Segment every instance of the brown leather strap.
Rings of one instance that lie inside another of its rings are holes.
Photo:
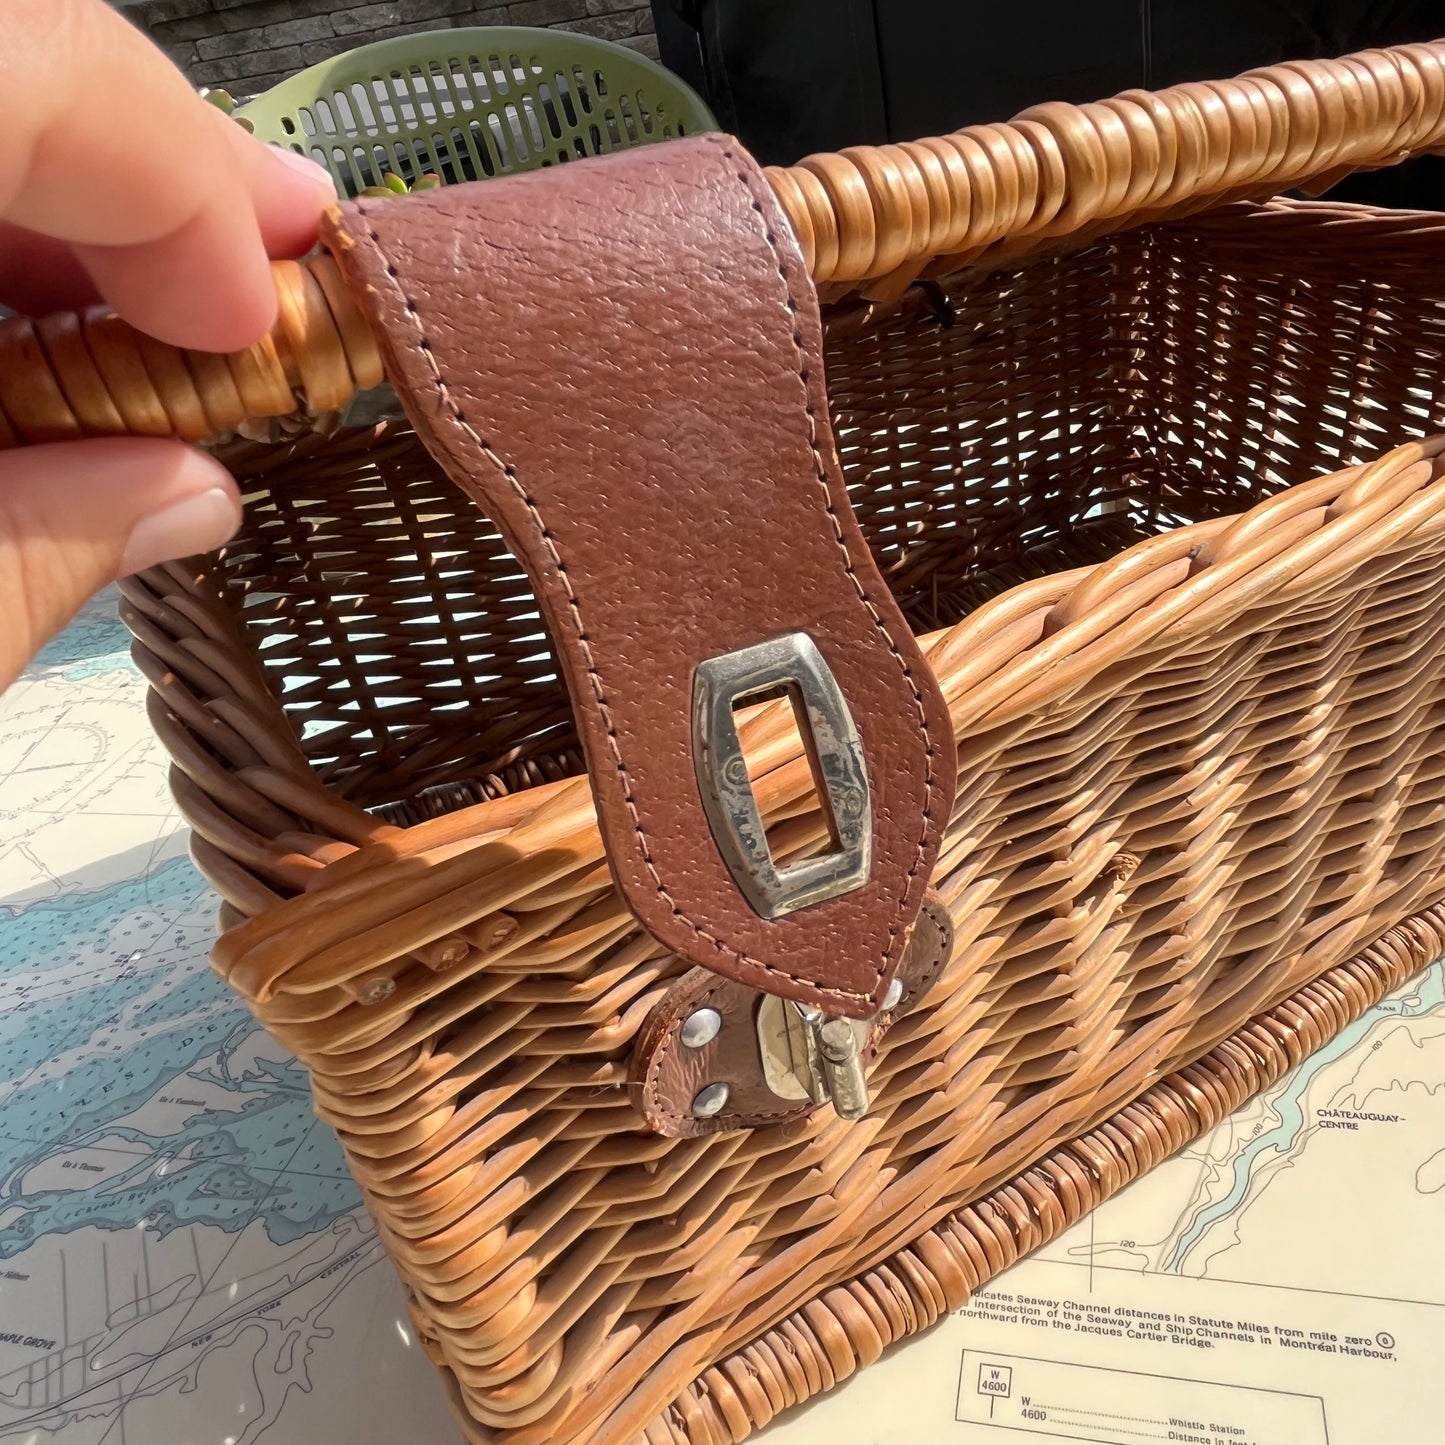
[[[692,969],[679,980],[643,1024],[634,1047],[628,1086],[634,1105],[656,1132],[668,1137],[691,1137],[763,1127],[779,1127],[805,1119],[826,1105],[782,1099],[770,1088],[761,1058],[757,1018],[761,993],[702,969]],[[946,905],[930,890],[896,976],[903,989],[892,1007],[875,1016],[862,1054],[865,1067],[872,1062],[885,1032],[917,1007],[952,956],[953,926]],[[706,1009],[716,1010],[721,1022],[716,1032],[699,1046],[690,1046],[683,1030],[689,1019]],[[706,1117],[698,1117],[692,1107],[704,1089],[726,1086],[726,1106]]]
[[[374,323],[392,381],[421,437],[447,471],[494,518],[536,585],[571,689],[611,866],[628,904],[655,938],[690,961],[747,984],[862,1018],[882,999],[919,909],[951,802],[955,763],[947,711],[934,680],[867,550],[849,506],[826,413],[817,300],[784,216],[759,170],[734,141],[715,135],[413,197],[348,203],[327,227],[327,241]],[[833,674],[856,723],[872,799],[872,871],[861,888],[776,919],[762,919],[736,887],[701,806],[691,735],[694,673],[703,661],[798,632],[809,636]]]

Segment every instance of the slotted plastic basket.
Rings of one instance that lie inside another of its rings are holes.
[[[590,36],[546,29],[476,27],[429,31],[381,41],[313,65],[235,110],[234,117],[262,139],[309,156],[329,168],[342,193],[356,194],[391,172],[407,180],[431,173],[449,182],[477,180],[717,128],[704,103],[679,78],[644,56]]]

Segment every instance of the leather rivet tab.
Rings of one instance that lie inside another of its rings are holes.
[[[703,1008],[697,1010],[686,1019],[680,1031],[680,1038],[683,1045],[690,1049],[701,1049],[716,1038],[722,1027],[722,1018],[717,1010],[710,1008]]]
[[[828,1103],[844,1118],[857,1118],[867,1109],[867,1070],[886,1031],[917,1006],[952,957],[953,928],[946,906],[930,890],[897,975],[903,982],[894,1007],[863,1021],[848,1020],[694,969],[677,979],[648,1016],[637,1039],[629,1069],[629,1091],[636,1108],[656,1131],[668,1137],[697,1138],[720,1132],[793,1125]],[[689,1048],[690,1041],[709,1033],[707,1043]],[[717,1014],[716,1034],[703,1015]],[[725,1092],[725,1102],[718,1106],[719,1085]]]
[[[692,1113],[696,1118],[712,1118],[719,1114],[726,1107],[730,1094],[730,1087],[725,1083],[717,1082],[705,1086],[695,1097],[692,1104]]]

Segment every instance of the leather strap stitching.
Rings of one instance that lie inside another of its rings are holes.
[[[469,422],[442,376],[414,299],[403,292],[399,270],[387,257],[385,270],[396,285],[406,312],[411,318],[433,379],[454,420],[507,481],[526,508],[562,582],[574,620],[575,635],[586,659],[588,676],[596,705],[604,720],[609,745],[620,774],[624,796],[644,862],[660,896],[667,900],[674,916],[729,957],[793,982],[810,982],[796,978],[792,973],[736,950],[686,916],[669,893],[652,860],[646,833],[632,794],[632,778],[620,750],[612,716],[590,646],[579,599],[550,529],[510,463],[505,462]],[[819,986],[817,992],[839,997],[847,996],[847,991]],[[385,258],[380,235],[368,226],[368,235]]]
[[[745,167],[734,165],[734,172],[749,195],[751,207],[763,223],[765,237],[775,261],[793,323],[792,332],[815,479],[823,490],[823,504],[833,530],[834,539],[844,559],[844,570],[860,600],[884,638],[910,689],[921,735],[926,746],[925,803],[914,859],[906,876],[905,898],[926,856],[926,847],[936,792],[935,763],[936,747],[929,727],[921,690],[906,659],[902,655],[893,634],[861,585],[838,519],[819,443],[816,411],[808,391],[809,374],[804,339],[796,320],[799,308],[778,243],[758,194],[758,178]],[[900,930],[903,910],[901,902],[889,930],[885,961]],[[720,138],[708,137],[723,146],[723,156],[730,164],[738,161],[737,153]],[[881,980],[884,966],[881,962],[875,976]]]
[[[575,637],[585,657],[588,677],[618,770],[641,856],[657,890],[683,925],[736,961],[830,997],[854,998],[852,991],[828,987],[735,949],[687,916],[672,897],[653,862],[646,832],[632,792],[632,779],[621,750],[582,615],[581,604],[552,533],[512,465],[501,457],[471,424],[442,375],[414,297],[407,294],[399,270],[386,251],[379,233],[369,223],[366,229],[416,333],[418,345],[440,395],[455,421],[492,465],[496,467],[523,504],[560,577],[574,620]],[[910,689],[926,749],[925,804],[914,860],[906,877],[910,887],[926,855],[926,845],[936,793],[935,746],[918,684],[888,627],[860,584],[837,517],[818,440],[817,417],[807,390],[809,377],[803,335],[795,322],[792,331],[815,477],[824,491],[824,505],[849,578],[872,619],[881,632]],[[748,194],[750,205],[759,216],[782,283],[791,317],[800,310],[776,239],[748,172],[734,164],[730,167]],[[904,909],[902,900],[889,929],[887,948],[874,969],[875,987],[885,971],[887,957],[901,928]],[[735,163],[738,155],[721,136],[705,138],[723,146],[724,159]],[[365,221],[367,204],[358,200],[355,210]]]

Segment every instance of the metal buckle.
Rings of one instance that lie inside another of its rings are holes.
[[[870,1102],[862,1062],[862,1051],[875,1020],[855,1020],[824,1014],[820,1009],[766,994],[758,1007],[757,1026],[761,1061],[768,1086],[780,1099],[832,1104],[839,1117],[852,1122],[865,1117]]]
[[[774,919],[855,889],[867,880],[871,866],[871,801],[861,744],[850,712],[833,675],[814,642],[804,633],[795,633],[702,662],[695,670],[692,721],[695,772],[713,838],[740,891],[761,918]],[[782,685],[789,687],[835,844],[833,851],[779,868],[774,862],[750,782],[734,719],[736,703]]]

